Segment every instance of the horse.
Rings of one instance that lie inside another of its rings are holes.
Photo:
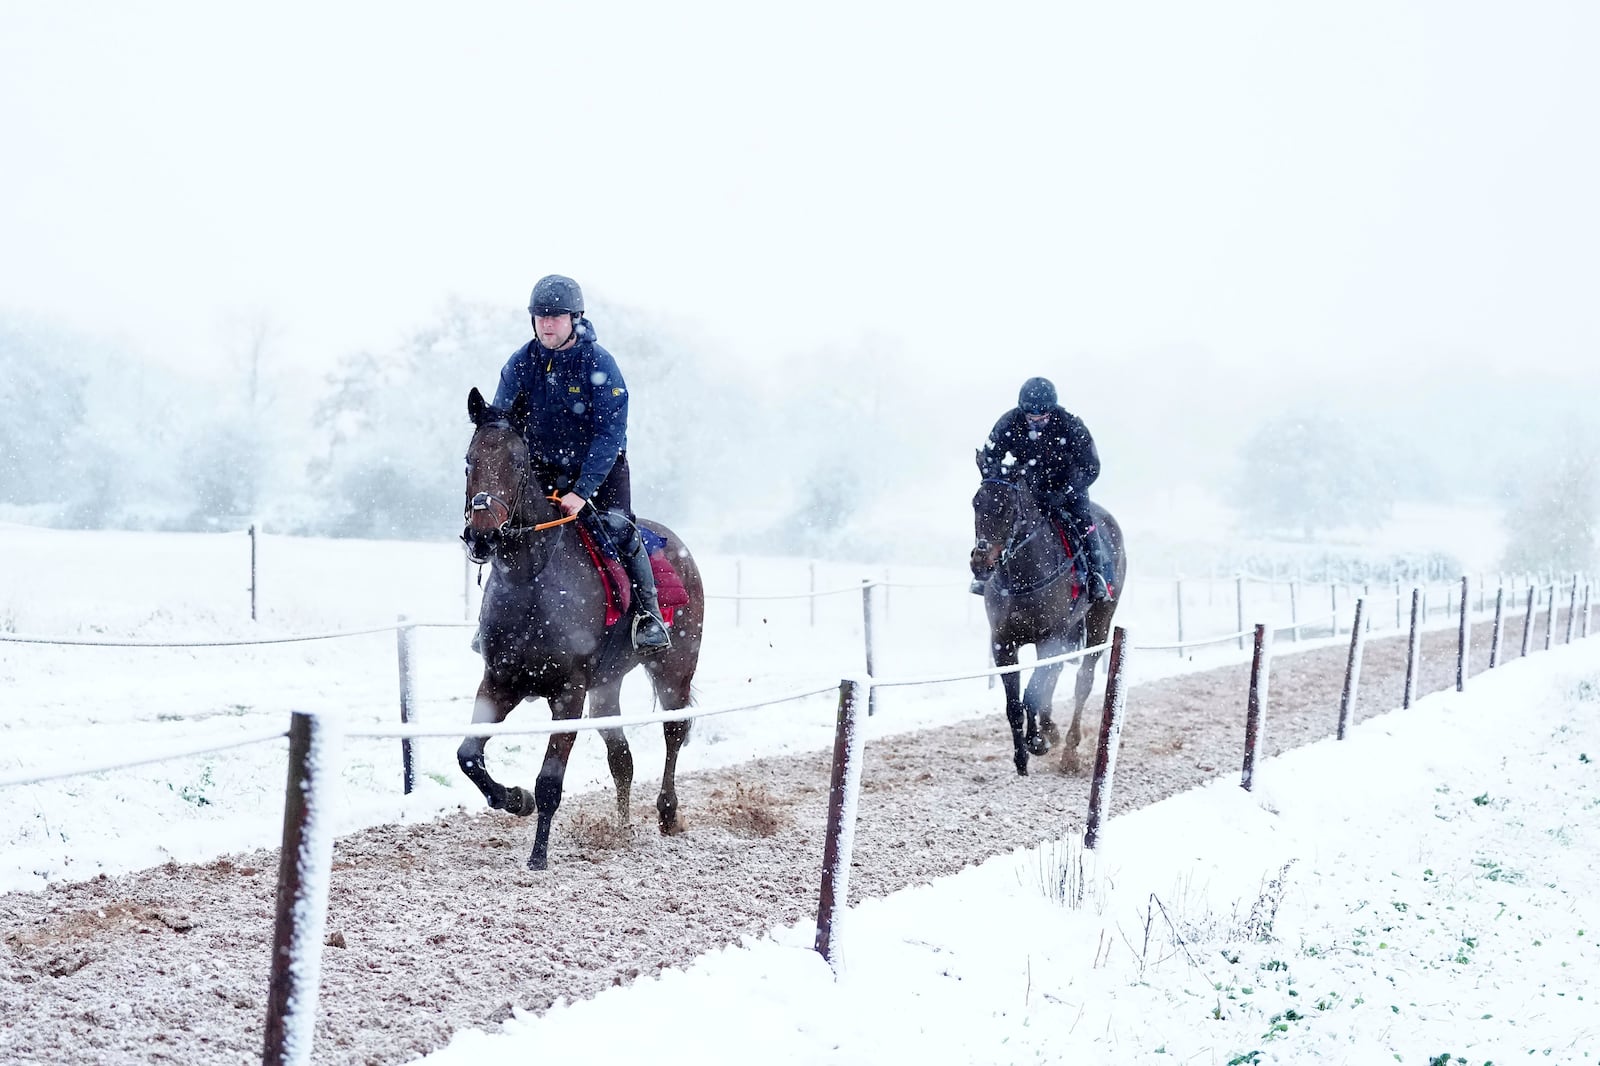
[[[466,501],[462,541],[471,562],[491,565],[480,614],[481,652],[484,666],[474,705],[473,723],[501,723],[523,700],[545,698],[556,722],[581,718],[587,696],[593,718],[619,715],[622,678],[642,661],[661,708],[671,711],[688,706],[702,638],[705,602],[702,578],[688,548],[670,529],[657,523],[639,520],[666,542],[665,553],[682,580],[689,601],[676,609],[670,625],[672,648],[644,658],[634,651],[626,619],[606,627],[607,597],[595,559],[552,496],[545,496],[520,428],[526,422],[528,406],[520,394],[508,411],[492,407],[475,387],[468,395],[468,412],[475,428],[466,454]],[[467,737],[457,749],[459,767],[483,794],[489,807],[521,816],[539,815],[528,868],[547,869],[550,827],[561,799],[563,778],[576,733],[552,733],[532,794],[520,786],[502,786],[489,775],[484,758],[487,737]],[[690,720],[663,723],[667,753],[656,807],[662,834],[679,831],[675,773],[678,754],[690,731]],[[616,789],[618,825],[628,825],[634,761],[622,729],[600,729]]]
[[[1096,602],[1077,584],[1073,560],[1053,522],[1021,480],[985,476],[974,497],[975,545],[971,554],[972,572],[982,582],[995,666],[1014,666],[1021,646],[1033,644],[1040,659],[1106,643],[1118,599]],[[1064,662],[1034,668],[1025,696],[1019,697],[1019,671],[1002,674],[1017,773],[1027,775],[1029,754],[1042,757],[1060,737],[1052,716],[1052,696]],[[1065,773],[1078,771],[1082,712],[1091,691],[1100,651],[1083,656],[1078,668],[1074,708],[1060,767]],[[1106,541],[1113,563],[1112,589],[1116,598],[1121,596],[1127,563],[1122,531],[1112,515],[1097,504],[1090,504],[1097,528]]]

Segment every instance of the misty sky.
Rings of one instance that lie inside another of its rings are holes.
[[[867,334],[952,378],[995,366],[1009,396],[1022,376],[1097,363],[1114,369],[1154,350],[1190,349],[1222,364],[1285,371],[1505,364],[1561,377],[1594,364],[1600,282],[1599,6],[1589,3],[842,3],[581,3],[259,5],[75,3],[0,6],[0,307],[120,338],[159,360],[203,370],[241,317],[269,316],[293,359],[319,369],[355,347],[378,347],[426,321],[450,294],[517,307],[538,275],[559,270],[612,301],[675,313],[741,362],[813,350]]]

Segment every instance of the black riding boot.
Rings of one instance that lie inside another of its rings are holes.
[[[634,616],[632,624],[632,640],[634,648],[643,654],[654,654],[671,648],[671,639],[667,629],[661,619],[655,582],[649,559],[637,528],[630,524],[626,536],[618,539],[619,555],[633,587],[634,601]]]
[[[1097,602],[1108,601],[1113,598],[1106,576],[1109,570],[1104,543],[1096,530],[1080,536],[1087,573],[1085,587],[1091,599]]]

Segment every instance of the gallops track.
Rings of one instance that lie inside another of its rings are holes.
[[[532,821],[486,810],[453,814],[425,824],[375,827],[340,839],[335,846],[314,1063],[396,1063],[442,1047],[457,1029],[494,1027],[517,1007],[534,1012],[688,962],[695,956],[780,925],[815,919],[830,753],[757,760],[678,779],[686,832],[666,839],[655,830],[654,780],[636,779],[632,832],[614,829],[610,790],[567,797],[558,816],[548,873],[525,870]],[[198,866],[175,865],[0,898],[0,1061],[33,1063],[260,1062],[277,871],[277,852],[263,849]],[[940,877],[993,856],[1082,830],[1090,779],[1056,772],[1054,751],[1019,778],[996,689],[982,718],[868,743],[851,884],[853,901]],[[1241,664],[1135,685],[1129,692],[1111,813],[1132,810],[1241,769],[1249,665]],[[1347,654],[1343,645],[1287,654],[1283,645],[1273,667],[1262,754],[1270,755],[1333,735]],[[1407,642],[1401,636],[1367,640],[1355,721],[1368,719],[1401,703]],[[1452,630],[1424,634],[1418,694],[1454,686],[1457,634]],[[1487,667],[1489,626],[1474,626],[1471,673]],[[1521,649],[1522,619],[1506,625],[1503,661]],[[1081,753],[1092,764],[1099,705],[1097,693]]]

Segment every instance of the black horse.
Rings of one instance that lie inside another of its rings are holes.
[[[985,582],[984,597],[996,666],[1016,665],[1020,647],[1032,643],[1040,660],[1106,642],[1118,600],[1095,602],[1080,588],[1073,562],[1052,519],[1044,513],[1026,486],[1015,480],[985,477],[973,499],[976,541],[970,557],[974,575]],[[1019,774],[1027,774],[1029,753],[1043,756],[1060,736],[1052,717],[1052,696],[1064,662],[1034,669],[1024,697],[1019,697],[1019,672],[1001,675],[1006,695],[1006,715],[1013,736],[1015,765]],[[1093,686],[1099,651],[1085,656],[1079,663],[1073,713],[1061,764],[1065,772],[1079,769],[1080,718]],[[1121,529],[1109,513],[1097,505],[1091,505],[1098,531],[1103,536],[1113,562],[1112,589],[1119,598],[1126,575],[1126,556]]]
[[[606,626],[606,596],[602,578],[575,522],[567,522],[535,477],[526,443],[518,429],[527,413],[521,396],[508,412],[494,408],[473,388],[468,397],[468,411],[476,428],[466,455],[466,525],[461,537],[473,562],[492,564],[479,619],[484,670],[474,705],[473,723],[499,723],[526,698],[546,698],[556,721],[579,719],[590,696],[592,717],[620,715],[619,695],[624,675],[640,662],[625,622]],[[704,617],[704,586],[692,556],[678,537],[662,525],[640,522],[666,540],[665,553],[682,580],[689,602],[678,607],[671,623],[672,648],[642,660],[662,708],[673,711],[689,705],[691,680],[697,667]],[[549,833],[576,733],[552,733],[532,796],[520,786],[503,787],[488,774],[484,759],[485,737],[467,737],[458,748],[458,764],[485,796],[490,807],[524,816],[537,811],[538,823],[528,867],[541,870],[547,867]],[[665,723],[666,758],[657,808],[662,833],[678,830],[675,770],[678,753],[689,732],[689,720]],[[628,824],[634,761],[622,729],[601,730],[616,791],[619,824]]]

